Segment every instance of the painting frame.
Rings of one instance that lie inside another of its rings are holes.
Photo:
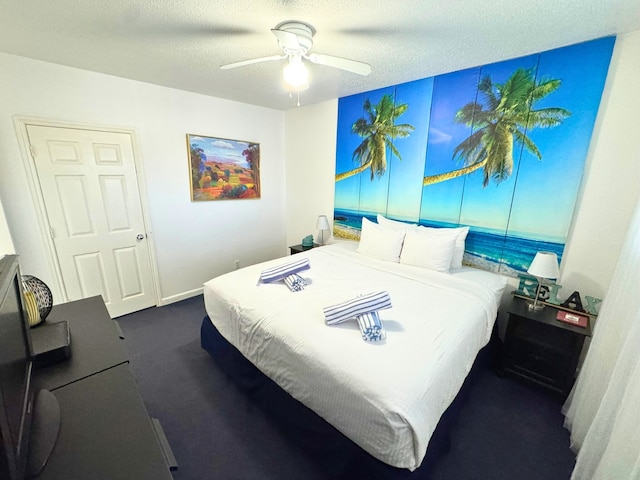
[[[190,196],[192,202],[243,199],[261,199],[260,180],[260,144],[257,142],[204,135],[187,133],[186,136],[189,173]]]

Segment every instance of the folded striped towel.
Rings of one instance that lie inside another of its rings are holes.
[[[326,324],[331,325],[336,324],[354,318],[359,315],[385,309],[391,308],[391,301],[388,292],[384,291],[375,292],[358,296],[352,299],[333,306],[323,308]]]
[[[303,290],[307,285],[306,280],[297,274],[290,274],[284,278],[284,282],[290,290],[294,292]]]
[[[281,280],[288,276],[310,268],[310,266],[308,258],[302,258],[302,259],[286,263],[278,266],[263,270],[260,275],[260,280],[264,283],[269,283]]]
[[[356,317],[361,333],[363,340],[370,342],[381,341],[386,339],[386,333],[379,317],[378,312],[371,312],[365,314],[359,315]]]

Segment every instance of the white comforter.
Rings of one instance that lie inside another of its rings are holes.
[[[291,292],[284,283],[257,284],[262,269],[291,261],[286,258],[266,262],[226,274],[208,281],[204,286],[205,307],[211,320],[220,333],[255,365],[291,395],[313,410],[373,456],[390,465],[413,470],[420,465],[438,420],[456,395],[472,365],[477,353],[489,340],[505,281],[498,275],[466,267],[449,275],[415,267],[382,261],[358,254],[350,244],[336,244],[310,250],[301,254],[309,258],[311,269],[299,273],[310,283],[302,292]],[[393,307],[379,312],[388,336],[385,342],[373,343],[362,341],[356,320],[333,326],[325,325],[323,308],[365,293],[381,290],[389,291]]]

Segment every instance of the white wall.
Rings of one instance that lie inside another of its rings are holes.
[[[618,36],[596,125],[568,242],[561,267],[561,277],[558,282],[563,287],[559,296],[562,300],[576,290],[585,295],[603,298],[609,284],[634,206],[638,200],[640,188],[640,134],[638,130],[637,113],[640,109],[640,96],[636,93],[640,82],[640,31]],[[335,171],[335,148],[337,124],[337,101],[315,106],[303,107],[286,113],[287,143],[287,184],[289,193],[300,198],[300,204],[287,209],[287,238],[290,243],[296,240],[309,228],[304,222],[316,215],[319,208],[333,210],[333,178]],[[506,299],[513,288],[507,287]],[[514,280],[510,280],[513,287],[517,284]]]
[[[321,233],[315,229],[318,215],[326,215],[332,225],[334,202],[336,141],[337,133],[337,99],[328,102],[289,110],[285,115],[285,134],[286,140],[287,238],[288,246],[301,243],[302,238],[310,234],[314,235],[314,239],[317,243]],[[331,231],[323,232],[325,242],[330,239]]]
[[[41,236],[12,117],[16,115],[116,127],[135,127],[142,158],[146,196],[152,229],[150,237],[156,253],[161,299],[167,302],[197,293],[204,281],[234,268],[234,259],[246,265],[286,254],[285,207],[284,114],[279,111],[224,100],[0,53],[0,197],[16,251],[21,257],[21,271],[40,277],[51,286],[55,298],[60,298],[55,277],[48,261],[46,245]],[[190,202],[189,173],[186,144],[186,133],[260,142],[261,146],[261,200]]]
[[[0,203],[0,257],[6,254],[11,254],[15,252],[4,212],[4,210],[1,201]]]
[[[629,34],[621,35],[617,39],[591,143],[582,184],[577,203],[577,214],[574,218],[563,262],[560,282],[569,295],[574,289],[601,299],[606,292],[635,207],[640,198],[640,134],[637,117],[640,110],[640,30]]]

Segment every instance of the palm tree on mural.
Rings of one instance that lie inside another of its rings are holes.
[[[360,173],[369,168],[372,181],[375,176],[379,177],[385,174],[387,163],[387,152],[387,146],[392,154],[402,160],[401,155],[393,143],[394,138],[406,138],[413,132],[414,126],[407,124],[395,124],[396,119],[408,109],[408,104],[395,105],[391,95],[384,95],[377,105],[372,105],[369,99],[364,100],[363,107],[366,118],[360,118],[352,125],[352,132],[364,138],[360,145],[354,150],[352,159],[360,165],[352,170],[335,175],[336,182]]]
[[[464,162],[464,168],[423,178],[423,186],[437,183],[464,175],[483,168],[483,187],[486,187],[492,178],[497,184],[510,177],[513,169],[513,145],[515,140],[541,161],[543,156],[535,144],[526,134],[535,127],[546,128],[555,127],[572,113],[564,109],[553,107],[535,110],[534,105],[540,100],[558,89],[561,83],[560,79],[546,79],[536,82],[533,69],[517,69],[504,84],[494,84],[488,75],[479,82],[478,90],[486,97],[486,106],[476,102],[470,102],[456,113],[455,121],[474,128],[473,133],[453,150],[453,159]]]

